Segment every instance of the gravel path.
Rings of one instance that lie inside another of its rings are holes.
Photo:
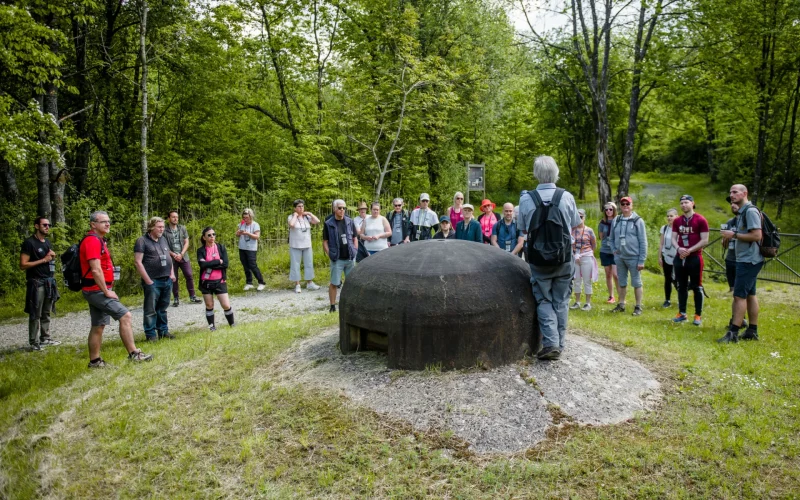
[[[272,318],[298,315],[310,311],[325,311],[329,306],[327,287],[323,287],[319,290],[310,292],[305,290],[300,294],[285,290],[277,291],[250,292],[246,294],[231,297],[237,323],[266,320]],[[59,315],[51,319],[51,337],[66,344],[82,344],[86,341],[90,325],[88,306],[86,311]],[[168,308],[168,319],[171,332],[188,327],[206,324],[203,304],[192,304],[186,301],[176,308],[172,307]],[[28,348],[27,318],[20,318],[0,324],[0,352],[18,348]],[[134,335],[142,339],[142,307],[132,308]],[[118,324],[113,320],[104,333],[104,339],[118,339]],[[220,306],[216,301],[215,306],[217,323],[225,323]]]

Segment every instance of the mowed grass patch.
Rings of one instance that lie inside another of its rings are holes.
[[[797,386],[800,378],[795,347],[798,328],[785,319],[795,317],[789,305],[765,303],[761,326],[763,341],[722,347],[714,342],[729,314],[729,301],[722,286],[712,284],[703,327],[670,324],[675,310],[661,311],[660,277],[646,273],[646,313],[640,317],[610,315],[608,306],[596,303],[594,312],[570,312],[571,326],[642,361],[659,372],[666,396],[659,410],[617,426],[579,427],[569,425],[551,430],[548,440],[519,455],[474,456],[464,452],[444,433],[419,433],[403,424],[358,407],[339,395],[278,385],[272,362],[291,342],[337,324],[337,314],[319,314],[221,329],[214,335],[198,329],[153,346],[154,362],[135,366],[126,363],[120,342],[104,346],[103,355],[119,368],[91,373],[85,367],[85,348],[61,347],[47,352],[50,365],[30,366],[31,356],[17,352],[1,358],[0,381],[12,374],[17,379],[2,395],[1,495],[19,498],[80,496],[186,498],[231,497],[398,497],[513,498],[616,497],[791,497],[799,490]],[[23,377],[32,377],[33,384],[20,383]]]

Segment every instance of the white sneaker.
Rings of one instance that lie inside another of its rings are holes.
[[[575,302],[568,308],[575,310],[575,309],[579,309],[581,307],[580,303],[576,302]]]
[[[590,303],[586,303],[581,309],[581,310],[585,311],[589,311],[593,308],[592,307]]]
[[[265,285],[263,284],[259,284],[257,288],[257,291],[263,291],[265,289]]]
[[[246,291],[252,290],[255,287],[251,284],[246,284],[243,290]]]
[[[320,288],[321,287],[313,282],[308,282],[307,285],[307,290],[319,290]]]
[[[295,289],[295,293],[301,293],[301,286],[300,284],[296,284]]]

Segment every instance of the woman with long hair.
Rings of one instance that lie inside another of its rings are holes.
[[[601,242],[600,251],[601,264],[604,268],[607,287],[609,295],[607,303],[612,304],[616,302],[615,293],[619,297],[618,279],[617,270],[614,259],[613,251],[608,238],[611,234],[613,229],[614,220],[617,215],[617,205],[613,202],[607,202],[603,208],[603,215],[599,223],[598,230],[598,236]]]
[[[216,295],[229,325],[234,326],[234,314],[229,299],[226,278],[226,274],[229,263],[227,251],[223,243],[216,243],[216,231],[210,226],[203,229],[201,236],[201,244],[197,250],[197,258],[200,268],[200,289],[205,304],[206,316],[210,331],[215,331],[214,295]]]
[[[456,192],[453,199],[453,205],[448,208],[448,213],[450,224],[452,228],[456,228],[459,222],[463,219],[462,208],[464,201],[464,194],[460,192]]]

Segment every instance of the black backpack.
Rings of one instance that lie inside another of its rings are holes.
[[[560,201],[565,190],[561,188],[557,188],[549,205],[544,203],[537,191],[528,192],[534,203],[536,209],[532,217],[528,228],[527,249],[527,259],[529,263],[538,266],[554,267],[569,262],[572,257],[572,249],[570,228],[562,216],[559,207]]]
[[[65,286],[72,291],[81,291],[86,277],[82,273],[80,262],[80,247],[85,239],[92,236],[101,240],[101,256],[105,251],[105,247],[102,243],[102,239],[96,235],[86,235],[78,243],[74,244],[61,256],[62,270]]]
[[[758,242],[761,255],[767,258],[773,258],[777,256],[781,241],[778,229],[771,219],[762,211],[760,212],[761,222],[762,238],[760,242]],[[753,206],[751,205],[745,212]],[[746,226],[746,216],[744,219]]]

